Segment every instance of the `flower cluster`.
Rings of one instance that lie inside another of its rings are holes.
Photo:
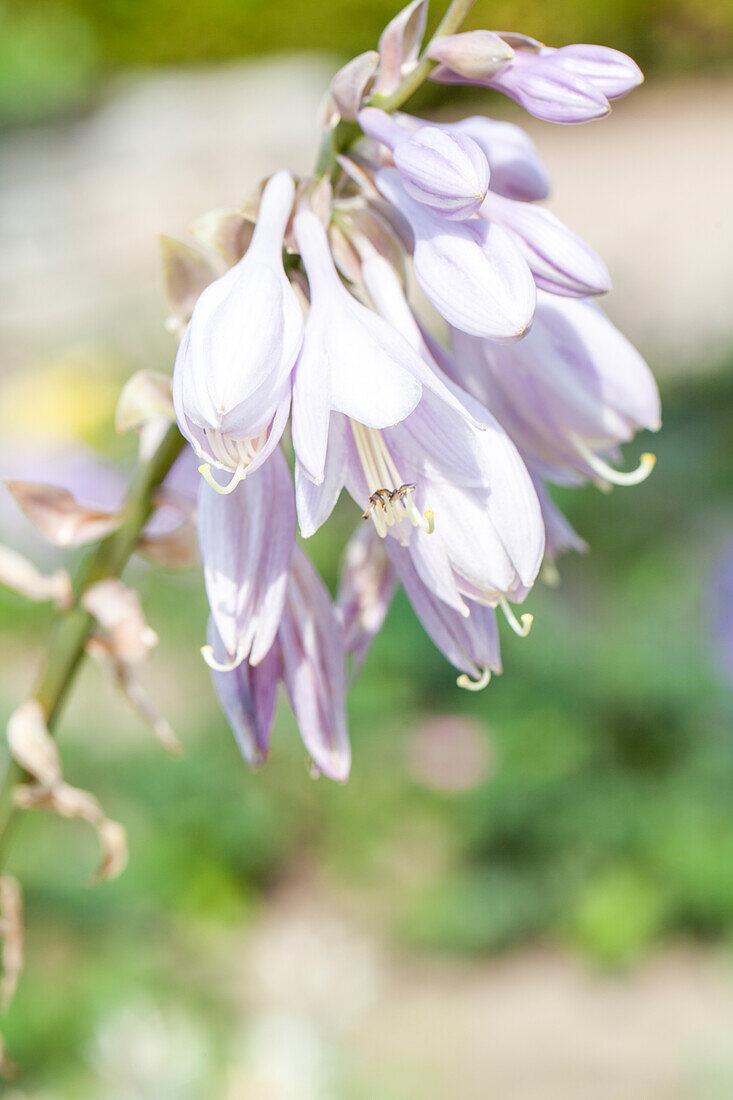
[[[659,397],[648,367],[593,300],[610,289],[609,272],[592,248],[539,203],[549,192],[548,175],[530,138],[515,125],[479,116],[437,126],[399,111],[400,89],[422,63],[433,80],[496,88],[542,119],[570,124],[600,117],[643,78],[632,60],[610,49],[580,45],[551,49],[521,35],[479,31],[434,38],[420,58],[426,3],[415,0],[385,29],[377,50],[354,59],[335,76],[323,113],[325,155],[313,177],[296,181],[286,170],[275,173],[241,210],[217,211],[195,224],[196,248],[169,245],[169,267],[181,275],[174,326],[183,332],[173,377],[174,414],[199,464],[198,526],[211,619],[204,655],[245,759],[255,766],[268,752],[277,685],[283,681],[315,769],[339,781],[348,777],[350,756],[345,714],[346,662],[356,669],[384,619],[397,582],[401,583],[426,631],[459,673],[459,686],[478,690],[501,668],[496,611],[521,635],[528,631],[532,615],[517,617],[510,605],[524,602],[544,562],[549,575],[559,552],[584,545],[551,500],[546,484],[634,484],[652,469],[649,454],[631,474],[617,470],[618,448],[639,430],[659,428]],[[334,604],[295,537],[309,538],[327,521],[344,487],[354,502],[356,532],[346,549],[339,594]],[[415,313],[415,283],[428,303]]]

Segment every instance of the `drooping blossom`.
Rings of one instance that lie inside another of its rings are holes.
[[[394,537],[407,546],[425,582],[436,594],[465,614],[464,592],[487,603],[523,598],[535,577],[542,554],[542,530],[537,501],[527,471],[509,439],[485,409],[466,407],[472,399],[451,389],[427,353],[394,273],[375,251],[364,268],[367,286],[384,326],[399,339],[421,365],[422,392],[416,407],[395,423],[377,429],[354,416],[343,416],[332,404],[321,480],[317,483],[302,459],[295,430],[297,510],[302,534],[310,535],[327,519],[344,485],[382,537]],[[306,222],[317,240],[324,233],[315,218]],[[298,415],[298,377],[296,373],[293,422]],[[312,272],[306,247],[306,267]],[[295,229],[300,239],[303,222]],[[317,268],[316,281],[324,274]]]
[[[533,329],[522,342],[508,347],[472,340],[456,329],[452,334],[453,362],[463,385],[492,411],[525,456],[530,458],[542,475],[561,482],[580,478],[614,484],[635,484],[646,477],[655,463],[652,455],[644,454],[638,469],[626,474],[609,463],[619,445],[628,441],[641,429],[656,431],[660,426],[659,394],[651,372],[641,356],[593,302],[540,293]]]
[[[212,616],[225,658],[215,658],[209,646],[203,652],[209,664],[226,668],[236,667],[246,658],[254,667],[264,658],[272,646],[282,616],[295,539],[295,513],[292,482],[289,469],[280,451],[276,449],[267,461],[227,495],[218,494],[203,480],[200,485],[198,503],[198,527],[206,588]]]
[[[287,422],[290,403],[290,376],[302,341],[303,319],[298,300],[285,274],[282,261],[283,236],[292,208],[295,191],[293,179],[287,172],[278,172],[271,178],[262,195],[256,229],[243,259],[201,293],[180,345],[173,376],[173,398],[179,426],[202,462],[201,472],[217,492],[230,492],[247,474],[262,464],[278,443]],[[231,473],[228,483],[224,486],[211,475],[210,466]]]
[[[647,365],[591,299],[611,288],[609,273],[595,252],[542,205],[551,183],[535,145],[517,125],[477,116],[438,125],[390,108],[424,57],[438,63],[432,78],[501,90],[540,118],[569,123],[597,118],[643,78],[625,55],[597,46],[547,47],[523,35],[478,31],[435,39],[421,55],[427,0],[414,0],[385,27],[377,49],[360,54],[335,74],[321,116],[325,132],[316,172],[297,181],[279,171],[244,204],[194,222],[192,243],[169,248],[168,266],[175,258],[174,332],[183,333],[173,376],[174,413],[191,447],[163,490],[191,510],[191,461],[196,455],[199,542],[211,615],[204,656],[244,757],[257,766],[269,752],[278,685],[282,680],[316,771],[343,781],[351,768],[345,708],[347,657],[355,674],[385,618],[397,583],[402,585],[423,627],[469,689],[481,689],[501,666],[496,610],[501,609],[515,632],[526,635],[533,617],[509,606],[526,601],[539,574],[550,580],[557,555],[586,547],[552,499],[551,484],[641,482],[654,463],[648,454],[629,475],[618,470],[619,448],[641,430],[659,427],[659,398]],[[358,529],[347,547],[336,606],[296,540],[296,522],[305,540],[325,524],[345,487]],[[279,444],[289,423],[293,473]],[[416,304],[411,273],[428,301]],[[165,415],[147,434],[165,430]]]
[[[332,779],[343,781],[348,778],[351,756],[346,724],[344,654],[337,616],[328,592],[303,551],[295,547],[288,576],[282,615],[273,644],[259,664],[246,659],[233,670],[212,669],[212,680],[245,759],[253,766],[259,766],[268,755],[278,681],[283,681],[305,745],[317,770]],[[209,635],[214,660],[219,663],[225,651],[212,618]]]
[[[408,223],[412,236],[412,253],[415,277],[432,305],[452,325],[471,335],[496,340],[517,340],[529,329],[536,302],[536,288],[529,266],[509,234],[499,225],[481,220],[447,221],[410,197],[394,169],[384,169],[377,174],[376,182],[380,192],[396,209]]]

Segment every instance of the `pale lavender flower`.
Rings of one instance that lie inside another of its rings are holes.
[[[659,395],[650,370],[640,355],[592,301],[559,297],[540,292],[533,328],[526,338],[510,348],[470,339],[456,329],[451,340],[460,383],[488,407],[543,477],[562,482],[586,478],[614,484],[635,484],[645,478],[654,466],[654,456],[644,454],[638,469],[628,474],[615,470],[604,456],[643,428],[656,431],[660,425]]]
[[[610,111],[610,100],[626,94],[643,81],[643,75],[632,59],[617,51],[600,46],[574,45],[553,49],[523,35],[502,33],[500,37],[514,49],[514,55],[490,77],[469,79],[441,64],[431,75],[431,79],[444,83],[470,83],[498,90],[516,101],[530,113],[543,120],[561,123],[578,123],[602,117]]]
[[[396,573],[424,629],[438,649],[461,673],[457,680],[458,686],[468,690],[478,691],[487,686],[492,672],[502,672],[502,667],[495,610],[467,598],[468,614],[461,614],[434,595],[422,581],[409,554],[391,539],[386,549]],[[523,623],[518,633],[525,634],[531,623],[531,616],[523,616]]]
[[[304,743],[317,770],[332,779],[343,782],[348,778],[351,758],[346,722],[344,656],[338,618],[325,587],[305,555],[296,547],[291,564],[282,616],[274,643],[258,665],[245,661],[231,671],[212,670],[212,678],[218,695],[244,757],[253,767],[261,764],[268,755],[278,679],[283,680]],[[212,620],[209,638],[215,660],[224,655],[223,647]]]
[[[413,237],[413,258],[415,277],[431,303],[450,324],[471,335],[494,340],[516,340],[526,332],[531,322],[536,302],[536,289],[532,274],[513,237],[497,224],[478,220],[448,222],[411,198],[406,192],[396,170],[384,169],[377,174],[377,186],[382,195],[395,207],[408,223]]]
[[[489,189],[510,198],[526,201],[535,201],[547,198],[550,190],[550,177],[534,143],[524,130],[514,123],[491,119],[485,116],[475,116],[449,123],[429,122],[404,112],[395,112],[393,117],[406,132],[413,133],[423,126],[437,127],[451,134],[457,133],[469,136],[480,148],[488,161],[490,170]]]
[[[534,580],[542,557],[543,531],[538,502],[526,470],[513,444],[487,411],[445,381],[434,361],[422,358],[423,368],[432,378],[414,411],[401,422],[377,431],[345,416],[331,415],[323,480],[315,485],[298,461],[296,465],[296,500],[301,533],[307,538],[327,519],[344,485],[382,538],[393,538],[407,547],[420,577],[435,595],[464,615],[469,613],[464,596],[494,605],[523,599]],[[393,270],[376,252],[364,265],[365,282],[377,310],[414,349],[428,355]]]
[[[359,113],[358,121],[365,134],[385,145],[392,151],[394,163],[399,173],[405,190],[409,196],[443,217],[462,220],[478,212],[489,186],[489,165],[485,155],[477,143],[467,135],[428,125],[422,126],[412,133],[394,121],[391,116],[375,108],[366,108]]]
[[[257,224],[250,246],[242,260],[204,290],[198,300],[178,351],[173,380],[173,397],[179,427],[203,463],[199,470],[216,492],[228,492],[262,463],[277,445],[287,421],[290,402],[291,373],[303,336],[303,317],[297,298],[285,275],[282,263],[283,237],[294,199],[294,183],[288,172],[280,172],[271,178],[262,195]],[[222,486],[211,474],[210,465],[232,474],[227,486]]]
[[[276,449],[267,462],[250,475],[229,494],[219,494],[202,481],[199,489],[198,510],[199,537],[208,599],[224,657],[215,657],[209,645],[202,650],[207,663],[223,671],[234,668],[247,659],[252,666],[257,666],[272,646],[282,615],[295,538],[295,513],[292,482],[289,469],[280,451]]]
[[[486,197],[480,208],[480,217],[501,226],[512,234],[533,275],[538,288],[554,294],[585,297],[607,293],[611,288],[610,277],[603,261],[584,241],[568,228],[553,214],[542,207],[525,202],[519,202],[491,192]]]
[[[317,485],[323,481],[331,413],[342,413],[366,431],[377,431],[403,421],[416,408],[425,386],[441,391],[440,383],[404,337],[374,311],[365,307],[348,292],[337,274],[322,224],[306,209],[295,217],[295,234],[308,277],[311,304],[303,344],[297,364],[293,387],[292,435],[295,452],[300,466]],[[448,401],[452,400],[443,386],[442,391]]]

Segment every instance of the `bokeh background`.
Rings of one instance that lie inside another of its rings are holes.
[[[346,788],[311,780],[289,711],[280,707],[272,760],[260,774],[248,774],[219,711],[198,653],[207,615],[199,574],[168,575],[137,562],[129,570],[162,641],[145,679],[186,747],[182,759],[170,760],[95,667],[85,669],[58,733],[68,779],[93,791],[130,832],[131,866],[117,883],[91,888],[95,840],[82,825],[29,814],[16,825],[10,864],[26,888],[28,968],[2,1029],[19,1075],[2,1093],[16,1100],[429,1100],[575,1100],[728,1100],[733,1094],[733,393],[733,223],[730,217],[733,10],[725,0],[549,0],[544,5],[479,1],[468,25],[517,29],[550,42],[597,41],[629,51],[643,64],[648,82],[604,122],[569,129],[528,121],[556,181],[551,206],[606,257],[616,285],[608,310],[649,356],[664,394],[664,429],[628,448],[628,459],[651,447],[660,461],[646,485],[605,496],[589,488],[558,497],[592,552],[561,562],[562,586],[532,593],[535,626],[529,638],[502,637],[506,672],[479,696],[461,693],[400,595],[349,699],[355,770]],[[123,470],[133,462],[133,443],[111,431],[120,382],[139,366],[167,369],[174,354],[158,270],[156,233],[179,233],[204,210],[238,203],[262,175],[281,165],[306,170],[316,149],[315,110],[331,73],[350,55],[371,47],[394,10],[389,0],[275,0],[2,0],[0,12],[0,460],[4,473],[22,458],[52,465],[47,449],[85,446]],[[3,721],[31,685],[52,616],[0,590],[0,707]],[[497,97],[433,88],[420,109],[445,116],[479,110],[522,122],[519,110]],[[332,525],[309,547],[330,586],[335,584],[341,548],[357,517],[343,501]],[[3,493],[1,538],[47,564],[54,560]]]

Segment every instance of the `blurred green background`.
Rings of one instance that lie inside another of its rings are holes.
[[[322,0],[294,5],[291,0],[184,0],[0,0],[0,122],[20,122],[43,118],[49,113],[83,108],[98,92],[101,79],[132,68],[230,60],[277,52],[310,50],[331,51],[345,59],[371,47],[396,8],[389,0]],[[552,45],[564,41],[609,43],[632,54],[644,68],[654,72],[719,66],[729,59],[733,42],[733,8],[728,0],[606,0],[558,0],[528,7],[517,0],[478,0],[470,16],[470,26],[513,30],[525,28],[530,18],[532,35]],[[435,25],[440,17],[439,5],[433,5],[429,27]]]
[[[280,707],[272,759],[260,774],[247,773],[215,701],[197,648],[205,632],[206,609],[200,577],[134,566],[130,571],[161,642],[149,679],[186,749],[181,760],[168,759],[95,668],[85,669],[60,735],[67,777],[98,794],[107,811],[129,828],[131,864],[119,882],[90,889],[95,840],[83,826],[28,814],[17,824],[10,866],[24,883],[28,916],[27,969],[2,1033],[21,1072],[12,1095],[35,1100],[183,1100],[206,1097],[246,1100],[440,1096],[418,1035],[404,1034],[409,1070],[395,1056],[368,1070],[359,1061],[360,1041],[333,1020],[403,960],[442,960],[434,994],[499,953],[535,945],[580,958],[597,974],[625,975],[655,952],[683,941],[725,970],[733,940],[733,700],[710,637],[711,576],[733,530],[733,359],[723,356],[663,379],[664,428],[658,440],[640,439],[627,456],[652,448],[660,461],[649,483],[605,496],[591,489],[558,493],[558,500],[592,551],[561,562],[562,587],[533,592],[534,629],[526,641],[502,632],[505,673],[478,696],[456,691],[454,674],[422,632],[401,594],[349,698],[355,769],[346,788],[310,779],[292,718]],[[0,4],[0,121],[18,127],[92,109],[111,75],[139,68],[227,60],[281,50],[323,49],[344,57],[371,47],[394,8],[386,0],[302,5],[234,1],[6,0]],[[721,67],[730,43],[733,11],[728,3],[555,0],[532,11],[515,1],[476,4],[471,24],[518,28],[551,42],[597,40],[629,51],[654,74]],[[32,674],[51,616],[0,590],[0,701],[8,714]],[[125,367],[104,362],[74,421],[88,444],[109,448],[114,391]],[[308,546],[329,585],[335,585],[341,548],[355,521],[354,509],[342,501],[333,523]],[[678,1096],[723,1099],[733,1094],[733,1065],[729,1059]],[[294,1065],[295,1085],[272,1086],[259,1057],[268,1040]],[[329,953],[346,950],[329,937],[334,912],[356,938],[344,968],[354,984],[328,970]],[[266,930],[293,922],[268,965]],[[70,384],[64,371],[43,383],[45,404]],[[116,440],[112,456],[132,460],[132,442]],[[285,1003],[287,1020],[265,1015]]]

